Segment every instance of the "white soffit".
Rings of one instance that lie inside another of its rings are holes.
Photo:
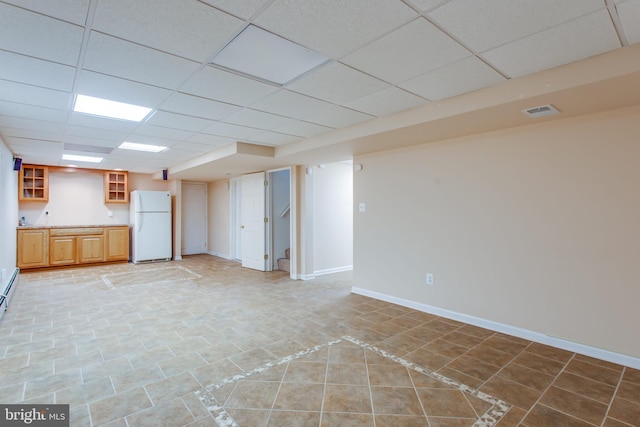
[[[253,25],[249,25],[235,38],[228,44],[212,59],[211,63],[235,71],[280,85],[284,85],[289,82],[325,63],[329,58],[302,46]]]
[[[601,10],[594,13],[567,23],[505,45],[487,52],[482,55],[486,60],[509,76],[514,77],[522,76],[591,56],[621,47],[619,40],[607,11]]]
[[[420,18],[343,58],[343,62],[388,82],[397,83],[451,63],[471,55],[469,51],[425,19]],[[402,66],[390,66],[390,64],[402,64]]]

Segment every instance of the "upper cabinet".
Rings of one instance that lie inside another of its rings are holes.
[[[19,201],[48,202],[49,192],[48,171],[48,167],[46,166],[22,165],[19,176]]]
[[[128,203],[129,199],[127,177],[127,172],[123,171],[108,171],[104,173],[104,191],[105,203]]]

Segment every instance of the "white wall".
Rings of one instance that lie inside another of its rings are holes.
[[[312,207],[313,223],[313,269],[315,275],[351,269],[353,265],[353,179],[352,164],[347,162],[325,164],[320,167],[314,167],[311,177],[313,184],[313,203]]]
[[[4,290],[7,283],[16,266],[16,229],[19,219],[17,197],[18,199],[18,172],[13,171],[13,155],[9,150],[2,139],[0,137],[0,270],[5,272],[4,277],[0,277],[0,290]]]
[[[428,144],[417,148],[360,157],[354,160],[365,167],[354,175],[354,202],[366,202],[367,212],[355,214],[354,278],[356,288],[498,323],[639,359],[640,291],[640,193],[637,186],[640,181],[640,106],[606,112]],[[425,285],[425,273],[434,273],[435,286]]]

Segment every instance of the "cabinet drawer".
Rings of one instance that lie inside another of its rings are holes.
[[[50,236],[69,236],[92,235],[103,235],[103,227],[83,227],[81,228],[64,228],[58,229],[52,228],[50,231]]]

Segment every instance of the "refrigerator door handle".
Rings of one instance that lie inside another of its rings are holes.
[[[137,232],[140,232],[142,228],[143,219],[143,215],[139,212],[137,214],[136,212],[137,219],[136,224],[137,222]]]

